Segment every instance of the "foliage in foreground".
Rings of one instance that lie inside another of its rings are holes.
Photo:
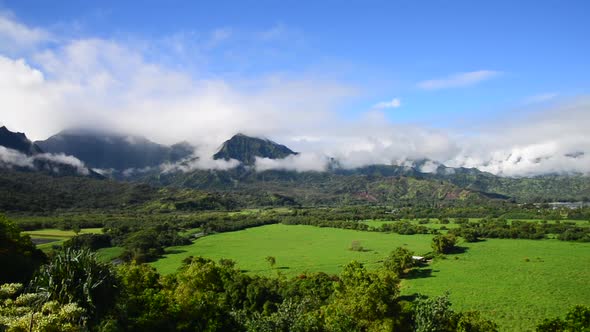
[[[35,246],[28,235],[21,234],[21,230],[13,223],[0,214],[0,265],[3,271],[0,274],[0,283],[17,282],[23,282],[29,279],[33,273],[45,260],[45,255],[39,250]]]
[[[566,314],[565,319],[560,318],[546,319],[539,325],[538,325],[536,330],[539,332],[558,332],[581,331],[585,332],[590,331],[590,308],[582,306],[575,306]]]
[[[354,262],[347,265],[339,276],[330,276],[323,273],[305,274],[289,279],[279,274],[272,278],[248,275],[237,269],[232,261],[224,260],[218,263],[204,258],[191,258],[177,273],[170,276],[160,276],[153,268],[146,265],[122,265],[117,268],[97,261],[95,256],[87,251],[68,249],[57,253],[50,263],[41,269],[26,291],[20,284],[3,285],[0,292],[0,329],[15,331],[27,330],[32,326],[35,331],[68,331],[87,330],[110,331],[374,331],[394,330],[410,331],[415,328],[414,310],[411,302],[403,301],[399,296],[399,276],[388,269],[368,270],[360,263]],[[422,310],[421,316],[436,322],[429,312]],[[478,326],[491,322],[470,320]]]

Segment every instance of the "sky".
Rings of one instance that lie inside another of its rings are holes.
[[[238,132],[270,138],[303,153],[294,160],[274,161],[260,160],[259,169],[284,168],[300,170],[324,170],[327,156],[338,158],[345,167],[357,167],[373,163],[396,164],[426,158],[452,166],[476,167],[492,173],[511,176],[524,176],[556,172],[590,172],[590,64],[590,5],[589,1],[140,1],[0,1],[0,123],[12,130],[24,132],[33,139],[44,139],[68,127],[100,128],[145,136],[164,145],[186,140],[195,145],[203,160],[227,138]]]

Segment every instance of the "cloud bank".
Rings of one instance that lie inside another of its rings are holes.
[[[571,172],[590,173],[590,135],[586,132],[590,125],[590,97],[583,96],[554,103],[549,109],[540,104],[537,109],[522,115],[519,109],[505,119],[474,128],[437,129],[422,125],[399,125],[383,114],[383,109],[399,107],[402,102],[397,98],[371,106],[360,116],[341,115],[338,110],[361,93],[362,89],[350,83],[316,72],[299,73],[273,72],[257,75],[206,75],[203,70],[188,71],[153,60],[148,47],[138,47],[122,41],[93,38],[63,39],[49,47],[43,47],[51,33],[42,29],[23,25],[11,17],[0,14],[0,39],[12,48],[0,47],[0,121],[11,128],[25,132],[34,139],[44,139],[65,128],[78,127],[104,129],[145,136],[160,143],[170,144],[186,140],[197,146],[198,155],[177,164],[161,166],[163,171],[187,171],[195,169],[227,169],[237,166],[236,161],[213,161],[211,157],[224,140],[239,132],[249,135],[268,137],[303,153],[281,160],[257,159],[256,170],[279,169],[306,171],[320,171],[326,169],[330,157],[336,158],[343,167],[351,168],[374,164],[402,164],[408,161],[426,159],[456,167],[474,167],[497,174],[513,176]],[[479,70],[421,82],[417,88],[431,90],[468,86],[499,76],[499,71]],[[212,32],[205,48],[228,42],[236,32],[227,28]],[[3,150],[2,160],[26,167],[30,161]],[[283,35],[284,27],[259,39],[270,43]],[[432,171],[433,164],[427,164],[422,171]],[[24,43],[13,41],[21,36]]]

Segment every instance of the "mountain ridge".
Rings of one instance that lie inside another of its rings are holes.
[[[155,143],[144,137],[94,131],[72,130],[65,130],[42,141],[35,142],[45,151],[53,153],[63,153],[75,156],[84,162],[90,167],[100,169],[115,169],[120,171],[133,168],[142,168],[158,166],[165,162],[176,162],[194,153],[194,148],[185,142],[178,143],[171,146],[167,146]]]

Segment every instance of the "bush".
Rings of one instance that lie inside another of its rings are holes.
[[[435,252],[441,254],[445,254],[449,253],[454,249],[456,242],[456,238],[454,235],[450,234],[445,234],[447,235],[438,235],[434,237],[432,241],[431,246]]]
[[[364,251],[364,249],[359,240],[353,240],[350,245],[349,250],[354,251]]]
[[[31,283],[32,288],[38,293],[45,293],[48,299],[63,305],[70,303],[76,303],[92,315],[99,316],[110,308],[115,299],[116,291],[116,279],[110,264],[99,262],[94,254],[87,250],[80,251],[67,248],[57,254],[49,263],[41,268]]]

